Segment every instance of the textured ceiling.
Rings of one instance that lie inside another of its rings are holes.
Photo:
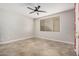
[[[15,11],[24,15],[28,16],[32,18],[37,18],[49,15],[60,12],[72,9],[74,8],[74,4],[72,3],[0,3],[0,8],[3,8],[8,9],[14,11]],[[36,13],[30,14],[28,13],[32,11],[33,10],[30,10],[27,8],[28,6],[33,8],[38,5],[39,5],[41,6],[40,10],[43,10],[47,12],[48,13],[39,13],[39,15],[36,15]]]

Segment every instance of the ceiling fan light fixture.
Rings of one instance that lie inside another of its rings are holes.
[[[33,11],[28,14],[31,14],[36,12],[36,15],[39,15],[39,12],[46,13],[46,11],[40,10],[39,10],[41,6],[39,4],[36,8],[36,5],[34,9],[30,7],[26,7],[31,10]]]

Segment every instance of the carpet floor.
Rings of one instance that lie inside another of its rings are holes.
[[[2,45],[1,43],[0,48],[0,56],[76,56],[76,54],[74,50],[73,45],[64,43],[62,42],[58,42],[50,40],[43,39],[39,38],[29,38],[31,39],[27,39],[14,42],[6,44],[4,44]]]

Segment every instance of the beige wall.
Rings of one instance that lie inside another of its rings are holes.
[[[32,36],[33,36],[33,19],[28,17],[15,12],[8,10],[0,8],[0,42],[11,41],[9,40],[14,40],[22,38],[26,38]]]
[[[9,41],[10,40],[14,40],[20,38],[29,37],[34,36],[35,33],[35,37],[39,37],[46,38],[54,40],[62,41],[72,43],[74,43],[74,11],[72,10],[64,12],[63,12],[56,14],[41,18],[38,19],[33,21],[33,19],[20,14],[18,14],[18,13],[3,9],[0,9],[0,42]],[[41,31],[40,30],[40,20],[42,20],[42,19],[51,17],[54,16],[52,17],[56,16],[60,16],[60,32],[49,32],[43,31],[45,32]]]
[[[74,43],[74,10],[71,10],[67,11],[59,13],[52,15],[44,17],[42,17],[38,19],[35,20],[35,35],[36,37],[47,38],[52,40],[63,41],[69,43]],[[55,16],[60,16],[60,32],[52,32],[40,31],[40,20],[47,18],[54,17]]]

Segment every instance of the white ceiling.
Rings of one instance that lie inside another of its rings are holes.
[[[5,8],[10,10],[15,11],[24,15],[28,16],[32,18],[36,18],[45,16],[56,13],[64,11],[69,10],[74,8],[74,4],[72,3],[37,3],[39,4],[35,3],[0,3],[0,8]],[[29,12],[33,11],[31,10],[30,10],[27,8],[28,6],[34,8],[34,6],[35,6],[39,5],[41,6],[40,10],[43,10],[47,12],[48,13],[41,13],[38,15],[35,14],[37,13],[29,14]]]

